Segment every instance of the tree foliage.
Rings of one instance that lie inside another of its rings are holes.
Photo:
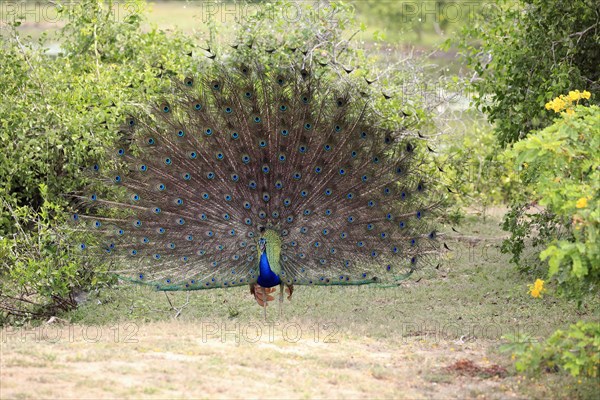
[[[522,139],[532,130],[541,129],[551,124],[553,120],[543,108],[544,104],[558,94],[577,89],[585,89],[594,94],[594,103],[600,100],[600,68],[600,7],[595,0],[575,0],[567,2],[557,2],[553,0],[500,0],[495,6],[479,8],[482,12],[472,17],[474,23],[465,27],[461,45],[468,64],[476,74],[473,85],[476,96],[474,101],[488,116],[495,125],[496,134],[501,144],[505,145]]]

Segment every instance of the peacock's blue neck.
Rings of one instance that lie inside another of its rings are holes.
[[[265,251],[261,254],[259,266],[259,276],[257,282],[260,286],[265,287],[273,287],[281,283],[279,276],[272,271]]]

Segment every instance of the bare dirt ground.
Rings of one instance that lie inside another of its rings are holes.
[[[442,341],[433,338],[413,337],[397,342],[321,331],[315,334],[314,328],[299,322],[288,322],[278,325],[264,325],[260,323],[193,323],[177,321],[97,327],[73,325],[32,328],[24,331],[13,329],[3,330],[0,369],[0,397],[4,399],[47,398],[87,399],[92,398],[420,398],[513,398],[518,396],[513,390],[511,382],[500,376],[465,376],[445,368],[460,360],[467,359],[482,367],[494,365],[488,358],[485,344]]]

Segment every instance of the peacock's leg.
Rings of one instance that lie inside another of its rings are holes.
[[[267,304],[267,293],[266,288],[263,287],[262,289],[263,293],[263,303],[264,319],[265,323],[267,320],[267,308],[266,310]]]
[[[284,284],[282,283],[280,283],[279,302],[279,315],[281,319],[283,316],[283,302]]]

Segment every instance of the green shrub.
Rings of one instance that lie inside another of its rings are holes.
[[[533,343],[530,338],[505,336],[511,342],[501,346],[501,350],[512,354],[518,372],[538,373],[542,371],[553,371],[564,370],[575,376],[584,376],[595,378],[599,377],[600,361],[600,324],[596,322],[587,322],[580,321],[570,326],[567,330],[557,330],[545,341],[541,343]]]
[[[468,64],[476,75],[471,79],[476,93],[475,102],[495,125],[495,132],[502,145],[515,142],[527,136],[530,131],[544,128],[552,123],[552,117],[542,108],[555,94],[577,89],[586,89],[595,94],[595,103],[600,99],[599,71],[600,59],[600,34],[597,2],[590,0],[575,0],[567,2],[558,2],[554,0],[501,0],[492,5],[477,7],[478,12],[466,26],[460,46]]]
[[[565,105],[566,109],[553,125],[519,142],[509,151],[518,167],[524,170],[524,192],[531,202],[536,202],[546,210],[538,219],[545,228],[536,233],[546,247],[539,255],[542,260],[548,260],[548,277],[556,280],[561,290],[568,294],[577,294],[583,289],[597,289],[600,282],[600,250],[598,244],[600,229],[600,139],[600,108],[596,106]],[[508,222],[504,224],[514,236],[507,242],[505,250],[510,250],[518,259],[523,243],[522,238],[531,232],[534,227],[523,224],[512,224]],[[560,236],[556,234],[560,229],[564,233]],[[522,239],[516,241],[517,236]]]

